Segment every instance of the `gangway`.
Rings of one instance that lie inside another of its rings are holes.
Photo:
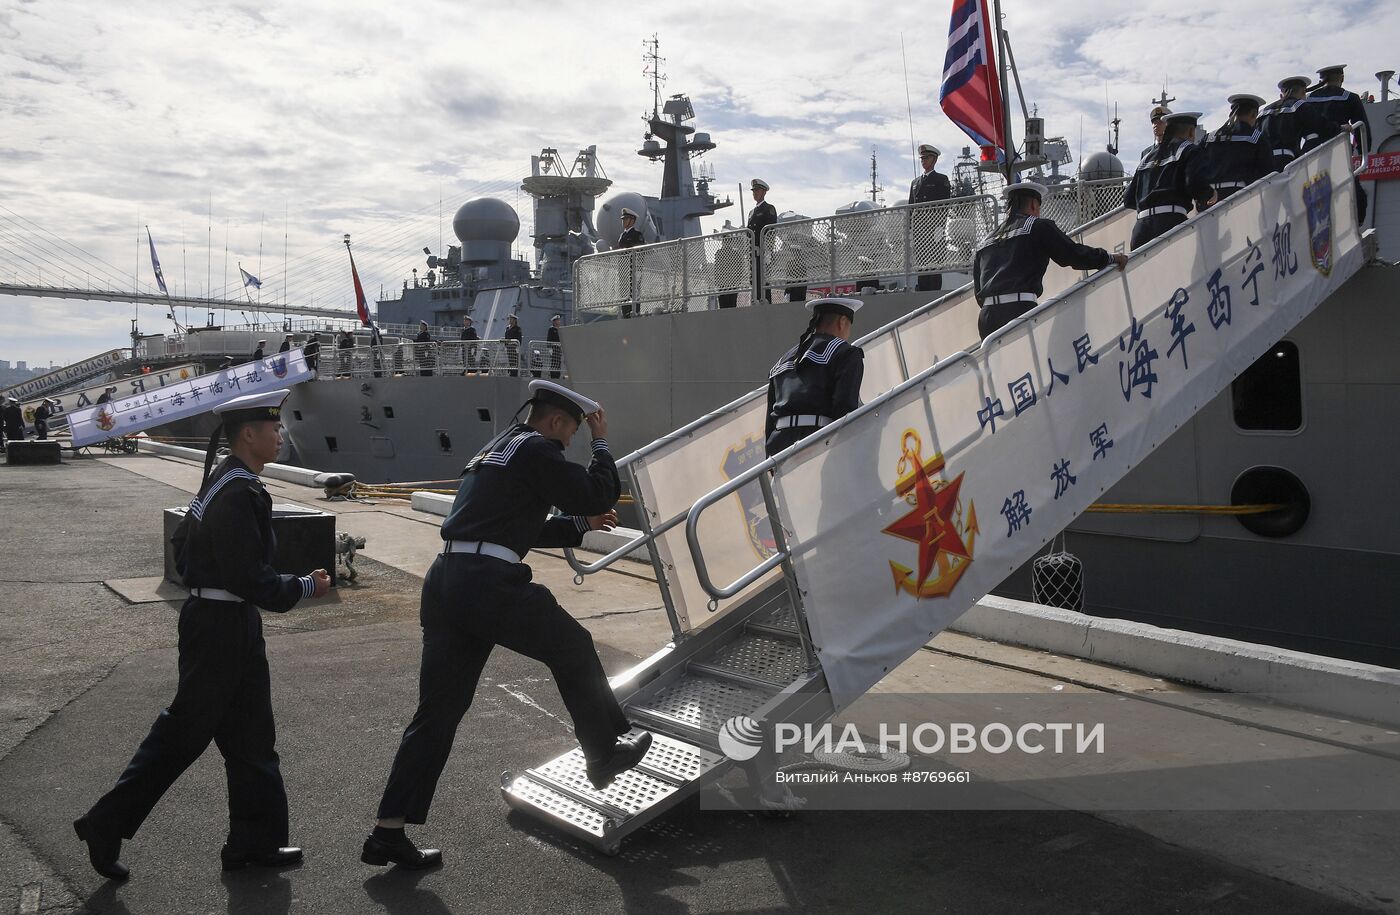
[[[113,349],[31,378],[0,391],[0,397],[12,396],[20,400],[29,400],[67,390],[90,380],[111,372],[130,358],[130,350]]]
[[[611,684],[632,721],[656,735],[648,757],[602,792],[591,788],[579,749],[501,780],[505,802],[613,855],[628,835],[740,764],[759,785],[772,758],[758,749],[772,723],[816,724],[849,705],[990,591],[1146,457],[1363,266],[1348,139],[1342,135],[1133,253],[1124,271],[1049,271],[1041,306],[979,343],[971,289],[964,287],[866,336],[864,406],[769,460],[762,455],[764,392],[757,390],[619,461],[640,507],[641,536],[587,566],[570,556],[578,581],[644,544],[648,549],[672,631],[672,641]],[[1123,251],[1135,214],[1121,210],[1083,227],[1081,241]]]

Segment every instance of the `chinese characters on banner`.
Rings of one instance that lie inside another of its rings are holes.
[[[120,397],[108,403],[68,413],[75,448],[121,435],[128,435],[179,419],[210,411],[214,406],[240,396],[289,387],[313,378],[300,348],[253,362],[197,377],[185,382],[134,395]]]

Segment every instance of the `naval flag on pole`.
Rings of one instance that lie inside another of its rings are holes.
[[[162,294],[169,295],[163,276],[163,272],[154,247],[149,228],[147,225],[148,241],[153,271],[158,285]]]
[[[249,286],[260,289],[261,285],[261,281],[255,276],[249,273],[239,265],[239,269],[243,279],[245,288]]]
[[[371,322],[366,299],[353,259],[353,254],[350,250],[350,237],[347,233],[345,237],[345,242],[349,256],[352,273],[352,277],[356,298],[356,308],[358,317],[364,326],[370,326]]]
[[[982,148],[984,160],[1000,159],[1005,146],[1000,86],[991,51],[992,30],[986,0],[953,0],[949,37],[939,102],[945,114]]]

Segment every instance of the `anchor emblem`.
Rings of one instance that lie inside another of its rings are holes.
[[[939,452],[925,462],[921,457],[921,437],[911,428],[903,432],[895,491],[912,509],[887,527],[882,532],[918,544],[918,571],[893,561],[889,561],[896,591],[903,590],[919,599],[948,596],[972,562],[976,535],[979,531],[974,504],[969,500],[965,514],[960,497],[960,489],[965,473],[960,473],[951,481],[934,478],[945,466],[943,455]]]

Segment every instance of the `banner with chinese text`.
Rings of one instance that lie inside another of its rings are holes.
[[[776,468],[775,487],[814,641],[837,706],[857,698],[1030,558],[1357,271],[1363,256],[1354,215],[1354,189],[1344,137],[1338,138],[1279,174],[1177,228],[1133,257],[1126,271],[1101,271],[994,335],[972,352],[955,354],[931,372],[916,376],[877,408],[819,434],[820,442]]]
[[[306,364],[300,348],[213,373],[155,390],[118,398],[108,403],[70,412],[69,417],[74,447],[80,447],[120,435],[129,435],[156,426],[209,411],[215,406],[240,396],[288,387],[311,379],[313,375]]]
[[[109,386],[116,388],[113,399],[138,397],[148,392],[193,378],[203,371],[201,366],[194,362],[156,371],[105,381],[79,390],[51,396],[48,400],[57,401],[49,421],[51,430],[57,425],[67,423],[69,414],[77,410],[94,406]],[[32,425],[34,411],[44,399],[40,398],[21,405],[25,421]]]

